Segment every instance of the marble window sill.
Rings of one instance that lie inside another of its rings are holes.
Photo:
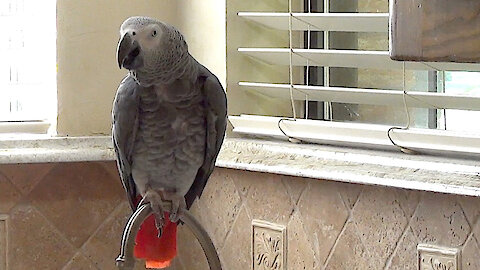
[[[24,135],[19,137],[0,137],[0,164],[25,163],[67,162],[98,161],[114,160],[115,155],[110,136],[80,137],[52,137],[45,135]]]
[[[480,196],[480,163],[474,160],[418,155],[409,155],[401,153],[319,145],[297,144],[259,140],[230,138],[225,141],[217,162],[217,166],[226,168],[273,173],[343,182],[387,186],[393,187],[474,196]],[[20,138],[0,138],[0,164],[13,163],[73,162],[88,161],[103,161],[114,160],[115,156],[110,136],[94,137],[74,137],[52,138],[44,136]]]

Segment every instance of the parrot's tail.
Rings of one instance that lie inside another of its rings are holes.
[[[176,234],[177,232],[177,224],[170,221],[168,213],[165,213],[165,219],[166,223],[160,238],[158,236],[158,231],[155,225],[155,220],[153,215],[149,216],[142,224],[137,234],[135,243],[134,254],[136,258],[145,259],[146,261],[146,268],[150,268],[159,269],[169,267],[177,252]]]

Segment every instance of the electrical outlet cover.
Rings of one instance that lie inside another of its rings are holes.
[[[459,249],[455,248],[449,248],[431,245],[425,244],[420,244],[417,246],[418,256],[418,270],[460,270],[460,266],[459,262],[460,254]]]

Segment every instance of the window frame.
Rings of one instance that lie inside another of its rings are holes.
[[[465,155],[480,155],[480,135],[475,135],[450,131],[410,129],[388,126],[353,123],[346,123],[312,120],[288,117],[274,117],[258,114],[258,117],[240,111],[240,113],[228,116],[233,127],[233,134],[238,134],[243,136],[264,137],[278,139],[300,140],[306,142],[332,144],[346,146],[388,149],[400,149],[407,153],[409,149],[425,153]],[[297,56],[305,55],[312,52],[305,49],[296,49],[292,47],[291,40],[294,13],[277,13],[258,11],[250,12],[237,11],[236,16],[259,22],[258,17],[266,16],[273,18],[270,24],[280,28],[285,25],[285,17],[289,18],[290,48],[237,47],[237,54],[243,54],[247,57],[252,57],[258,60],[270,60],[272,65],[287,61],[287,54],[290,55],[290,69],[292,69],[292,58],[296,66],[305,66],[297,63],[309,58],[302,59]],[[448,67],[448,70],[480,69],[480,65],[452,63],[419,63],[409,62],[404,65],[413,65],[421,69],[430,70],[428,85],[437,83],[429,80],[436,80],[436,71]],[[283,89],[282,95],[302,95],[302,91],[294,92],[300,88],[291,82],[278,87],[266,86],[272,88]],[[428,107],[428,127],[436,126],[438,122],[436,110]],[[240,81],[235,82],[235,88],[251,88],[256,82]],[[382,60],[377,52],[371,52],[384,65],[402,65],[404,64],[390,60]],[[323,117],[317,119],[328,119],[328,106],[323,106]],[[423,92],[428,96],[433,96],[437,93]],[[293,127],[302,127],[302,130],[293,130]],[[359,52],[359,56],[370,53]],[[304,101],[308,104],[309,100],[305,97]],[[303,110],[308,110],[307,106],[303,106]],[[231,50],[227,43],[227,51]],[[334,53],[349,53],[338,51]],[[323,77],[328,81],[328,75]],[[446,103],[451,103],[455,97]],[[227,70],[229,64],[227,56]],[[231,88],[233,82],[229,81]],[[278,21],[283,17],[283,22]],[[271,53],[265,57],[265,53]],[[475,105],[475,110],[479,108]],[[401,97],[406,95],[400,94]]]

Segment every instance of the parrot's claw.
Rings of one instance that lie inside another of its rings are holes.
[[[180,196],[181,197],[176,197],[172,198],[172,208],[169,217],[170,221],[174,222],[172,223],[176,223],[178,222],[180,218],[180,214],[182,210],[182,209],[186,209],[186,203],[184,197]]]
[[[158,231],[158,237],[162,236],[163,228],[165,225],[165,217],[164,215],[165,211],[163,208],[162,202],[163,202],[161,197],[156,191],[152,190],[148,190],[144,196],[144,200],[150,203],[150,206],[155,219],[155,224]]]

